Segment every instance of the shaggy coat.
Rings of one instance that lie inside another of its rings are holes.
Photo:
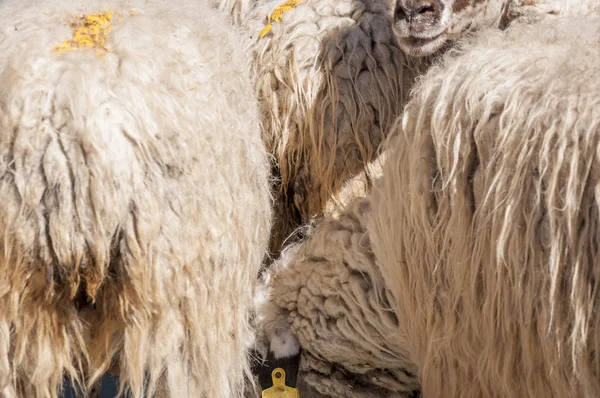
[[[286,240],[297,227],[318,217],[340,199],[340,190],[354,177],[369,191],[374,176],[368,165],[377,159],[382,143],[389,134],[392,124],[401,113],[415,80],[427,70],[430,61],[440,54],[419,58],[406,56],[399,47],[392,25],[394,1],[384,0],[343,1],[335,3],[325,0],[300,1],[282,13],[282,20],[272,22],[272,29],[262,38],[259,34],[266,25],[265,19],[284,1],[280,0],[223,0],[218,2],[221,10],[226,12],[252,36],[251,53],[251,66],[261,110],[262,135],[268,150],[273,156],[272,168],[276,195],[275,222],[272,234],[271,252],[275,257]],[[452,8],[452,22],[447,33],[450,41],[484,26],[496,26],[501,23],[508,0],[464,1],[440,0]],[[514,17],[522,15],[513,9]]]
[[[393,299],[377,266],[364,225],[368,202],[363,199],[354,201],[335,217],[327,218],[311,231],[306,242],[287,247],[266,278],[265,283],[270,289],[267,293],[271,302],[261,307],[264,319],[260,325],[272,335],[283,335],[289,327],[302,345],[301,379],[326,396],[342,398],[399,397],[408,398],[419,388],[418,369],[411,357],[409,342],[398,326],[404,322],[399,321]]]
[[[304,352],[303,377],[323,393],[337,397],[407,396],[421,382],[425,397],[454,396],[598,396],[600,367],[595,355],[599,347],[600,321],[598,317],[596,236],[598,204],[594,193],[600,178],[594,155],[600,141],[598,79],[600,50],[597,41],[600,21],[551,18],[548,22],[528,27],[516,25],[506,33],[490,31],[470,39],[424,76],[406,113],[404,128],[398,123],[387,154],[384,175],[368,200],[358,198],[310,231],[306,242],[287,248],[267,279],[270,298],[301,343]]]
[[[391,27],[389,2],[382,0],[370,0],[331,2],[327,0],[306,1],[284,13],[282,22],[274,22],[271,31],[261,39],[258,34],[265,25],[265,19],[281,1],[262,1],[256,2],[246,16],[244,25],[253,39],[251,50],[251,64],[262,115],[263,138],[267,148],[274,157],[273,168],[277,198],[275,213],[275,223],[271,245],[272,253],[277,254],[284,241],[296,227],[322,214],[328,200],[338,192],[347,180],[364,170],[365,165],[377,157],[380,144],[400,113],[415,78],[426,64],[427,60],[409,60],[398,47]]]
[[[379,269],[394,300],[402,336],[407,336],[425,397],[595,397],[600,396],[600,282],[600,215],[600,164],[596,156],[600,147],[600,19],[563,18],[528,26],[516,26],[505,33],[489,32],[446,56],[443,63],[426,74],[406,110],[401,129],[384,169],[384,175],[371,196],[372,215],[366,223]]]
[[[247,59],[240,49],[242,39],[233,33],[225,18],[197,2],[182,0],[88,0],[85,4],[67,0],[7,0],[0,2],[0,260],[0,397],[56,397],[65,375],[85,390],[101,376],[114,359],[119,364],[122,386],[140,398],[145,387],[151,395],[158,382],[173,397],[241,397],[248,362],[245,354],[253,338],[247,320],[257,273],[266,251],[270,226],[269,164],[259,130],[258,109],[247,70]],[[110,8],[112,28],[102,46],[86,50],[55,52],[52,48],[72,38],[74,15],[101,13]]]

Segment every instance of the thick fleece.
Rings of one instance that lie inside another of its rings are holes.
[[[258,1],[245,17],[245,28],[253,38],[251,65],[262,113],[263,138],[268,149],[273,155],[273,175],[278,178],[274,189],[278,195],[272,245],[272,254],[277,254],[284,241],[296,227],[322,214],[328,200],[337,194],[346,181],[364,170],[365,165],[377,158],[379,146],[408,98],[408,92],[420,70],[427,64],[427,60],[411,60],[404,56],[397,44],[391,26],[389,2],[381,0],[345,1],[310,0],[301,2],[291,10],[284,12],[281,22],[273,22],[271,31],[261,39],[258,34],[266,24],[265,19],[281,1]]]
[[[304,354],[303,377],[331,397],[362,396],[357,388],[341,391],[348,384],[361,379],[353,365],[362,362],[376,368],[416,375],[402,386],[387,384],[387,394],[406,394],[419,379],[425,396],[598,396],[598,318],[595,222],[598,209],[595,197],[595,136],[600,122],[598,86],[598,19],[553,17],[530,27],[515,24],[505,33],[495,30],[472,36],[423,77],[405,117],[404,131],[400,122],[394,130],[383,176],[366,202],[358,198],[311,230],[306,242],[288,248],[270,275],[268,296],[301,342]],[[345,292],[350,288],[339,280],[353,270],[365,287],[360,301]],[[373,311],[369,297],[380,297],[399,324],[395,329],[381,326],[390,315]],[[376,340],[398,358],[378,365],[378,351],[358,349]],[[377,381],[369,381],[371,396],[387,396],[376,392]],[[353,325],[345,332],[331,331],[339,325]],[[334,296],[341,305],[325,307]],[[365,323],[379,327],[367,330]]]
[[[364,200],[354,200],[341,215],[328,218],[309,233],[310,237],[305,244],[294,245],[285,250],[264,283],[269,286],[268,297],[271,301],[261,307],[264,314],[278,313],[278,324],[262,322],[263,328],[274,333],[281,333],[290,327],[301,344],[304,353],[301,376],[307,384],[312,385],[320,392],[335,397],[386,397],[393,390],[400,397],[407,397],[419,388],[416,369],[406,349],[410,344],[398,333],[399,322],[388,290],[375,262],[370,243],[364,227],[365,221],[363,217],[368,210],[369,203]],[[266,307],[274,304],[279,310]]]
[[[600,221],[599,213],[600,165],[596,157],[600,143],[600,53],[600,19],[558,18],[529,26],[516,25],[504,33],[491,30],[446,56],[443,62],[424,77],[408,105],[392,152],[371,197],[372,213],[366,224],[378,265],[400,319],[399,335],[407,337],[425,397],[480,397],[484,396],[555,397],[597,397],[600,393],[600,326],[599,265]]]
[[[264,0],[223,0],[218,3],[235,21],[239,21],[251,39],[251,65],[262,116],[263,139],[273,157],[274,190],[277,196],[271,251],[275,257],[296,227],[319,218],[328,207],[340,200],[340,193],[350,180],[360,174],[369,175],[369,163],[377,160],[383,142],[389,134],[393,121],[400,115],[415,81],[447,47],[429,57],[408,57],[401,51],[393,27],[395,2],[384,0],[343,1],[332,3],[327,0],[282,1]],[[508,0],[441,0],[448,10],[452,10],[448,27],[448,44],[469,32],[503,23]],[[282,10],[281,18],[272,21],[270,31],[262,38],[259,34],[267,24],[267,16],[276,15],[273,10]],[[520,0],[512,9],[516,16],[522,5]],[[540,7],[528,6],[528,16]]]
[[[172,397],[241,397],[248,362],[245,354],[253,336],[247,322],[257,273],[266,251],[270,225],[269,164],[259,129],[258,109],[247,70],[247,58],[241,50],[244,41],[233,33],[226,19],[200,2],[181,0],[92,0],[82,3],[69,0],[7,0],[0,2],[0,248],[0,397],[56,397],[65,375],[85,389],[92,385],[115,360],[119,364],[122,386],[140,398],[145,385],[151,396],[158,383]],[[112,16],[103,46],[55,53],[54,47],[72,38],[76,16],[105,13]]]

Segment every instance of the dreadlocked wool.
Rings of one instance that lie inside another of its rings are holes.
[[[244,27],[254,39],[251,48],[251,66],[262,115],[263,140],[273,157],[273,174],[276,179],[274,190],[277,197],[271,251],[276,255],[291,232],[300,225],[322,214],[330,198],[338,193],[347,180],[364,171],[365,165],[377,158],[380,144],[400,113],[415,78],[429,61],[407,58],[398,47],[391,27],[390,4],[382,0],[343,1],[332,3],[326,0],[292,1],[281,6],[282,1],[256,1],[244,18]],[[264,18],[273,15],[270,30],[262,38],[259,34],[267,24]],[[281,9],[281,20],[275,16]]]
[[[598,396],[600,392],[600,362],[597,357],[600,341],[598,243],[600,166],[595,157],[600,139],[600,84],[596,77],[600,71],[599,20],[594,18],[556,17],[528,26],[516,23],[505,32],[490,30],[471,37],[446,56],[420,80],[402,121],[395,126],[385,158],[384,172],[368,199],[355,198],[309,231],[307,241],[288,247],[267,277],[270,318],[281,317],[274,333],[290,327],[303,347],[302,377],[321,392],[336,397],[408,396],[413,389],[421,389],[424,397],[539,396]]]
[[[171,397],[240,397],[248,370],[247,350],[253,338],[248,322],[256,276],[267,248],[270,227],[269,160],[260,136],[258,108],[248,73],[248,60],[241,49],[244,44],[221,15],[199,2],[182,0],[90,0],[82,3],[69,0],[4,0],[0,4],[0,248],[0,397],[56,397],[65,375],[85,391],[117,360],[123,389],[140,398],[144,390],[151,396],[158,386]]]

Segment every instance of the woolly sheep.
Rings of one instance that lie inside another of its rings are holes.
[[[424,397],[528,396],[533,397],[600,396],[600,363],[596,357],[600,344],[598,244],[600,166],[595,158],[600,142],[600,84],[596,77],[600,71],[600,19],[557,18],[529,25],[518,24],[504,32],[490,29],[449,52],[419,83],[392,140],[383,173],[367,199],[357,198],[334,218],[327,218],[311,231],[308,241],[288,248],[267,278],[272,305],[278,308],[264,317],[284,317],[276,327],[284,330],[286,320],[304,348],[306,378],[330,396],[387,396],[376,391],[341,391],[346,381],[334,377],[352,372],[359,387],[378,386],[405,397],[419,380]]]
[[[265,18],[282,2],[269,0],[256,1],[240,0],[236,2],[226,0],[221,3],[221,9],[233,12],[253,39],[251,47],[251,64],[262,114],[263,138],[269,152],[274,155],[273,174],[278,180],[275,186],[277,197],[271,252],[276,255],[286,239],[295,228],[320,216],[348,180],[365,170],[365,166],[377,158],[381,142],[385,139],[393,122],[400,114],[416,77],[422,74],[429,65],[431,57],[409,57],[400,49],[393,27],[393,4],[386,0],[341,1],[334,4],[325,0],[312,0],[295,5],[288,5],[281,20],[273,22],[271,30],[262,39],[259,34],[265,25]],[[446,26],[449,31],[466,29],[465,17],[472,28],[499,23],[503,1],[497,0],[473,8],[463,1],[435,0],[435,4],[454,10]],[[246,10],[241,18],[232,10]]]
[[[431,58],[413,48],[411,52],[415,57],[406,57],[398,47],[394,33],[399,17],[393,12],[396,7],[415,7],[415,2],[398,0],[392,8],[388,3],[368,2],[340,3],[337,10],[320,1],[312,1],[286,13],[282,22],[274,23],[270,33],[262,39],[258,39],[252,47],[256,66],[254,72],[263,111],[263,138],[275,156],[274,173],[281,172],[283,184],[278,190],[280,195],[276,203],[276,224],[272,232],[271,252],[275,255],[293,230],[300,237],[309,227],[296,228],[298,224],[316,221],[319,214],[335,216],[341,207],[355,197],[368,194],[373,179],[380,175],[380,159],[374,158],[391,126],[389,122],[399,114],[413,82],[445,48],[440,45]],[[435,22],[444,23],[444,40],[449,41],[483,26],[506,23],[507,2],[496,0],[485,3],[443,0],[433,4],[447,12]],[[246,26],[254,26],[253,32],[258,32],[262,26],[260,17],[273,8],[273,2],[259,2],[247,16]],[[375,114],[390,115],[382,127],[369,118]],[[332,119],[329,112],[340,101],[339,118]],[[305,86],[327,86],[329,91],[311,89],[307,94]],[[309,183],[303,170],[309,170],[317,184]],[[224,1],[221,9],[233,9],[230,1]],[[376,55],[385,51],[389,56],[383,58],[373,57],[372,50]],[[297,172],[296,182],[284,177]],[[247,1],[240,8],[248,9]],[[312,211],[297,211],[311,207]],[[264,337],[272,340],[267,331]],[[359,111],[366,106],[370,111]]]
[[[543,14],[563,12],[567,9],[581,13],[599,8],[596,0],[378,0],[344,1],[334,4],[324,0],[212,0],[213,6],[226,13],[236,25],[243,26],[254,41],[251,47],[252,65],[263,116],[263,137],[269,150],[274,156],[272,168],[275,179],[276,213],[270,252],[276,257],[285,241],[298,226],[311,221],[334,207],[345,184],[370,188],[373,175],[366,165],[375,160],[394,120],[401,112],[415,79],[426,71],[432,59],[444,51],[449,43],[472,31],[487,26],[502,26],[514,19],[536,20]],[[415,22],[423,15],[411,16],[412,26],[408,28],[406,8],[427,10],[422,26]],[[277,14],[267,35],[261,38],[268,16]]]
[[[387,5],[381,0],[345,1],[335,3],[325,0],[311,0],[284,14],[283,21],[274,22],[271,30],[264,38],[257,37],[265,24],[264,19],[279,2],[267,1],[257,2],[246,17],[245,27],[254,38],[251,48],[251,65],[262,116],[263,139],[269,152],[274,156],[272,174],[277,179],[274,187],[276,203],[271,252],[276,255],[286,239],[295,228],[321,214],[329,198],[338,191],[344,182],[361,171],[364,165],[376,157],[379,144],[401,110],[408,91],[421,62],[407,59],[395,42],[388,15]]]
[[[599,348],[600,326],[598,288],[598,206],[597,189],[600,177],[596,153],[600,137],[600,85],[596,76],[600,72],[599,19],[556,19],[535,25],[514,27],[505,34],[490,32],[446,59],[423,79],[407,109],[395,150],[386,163],[383,179],[371,199],[373,214],[367,225],[380,270],[394,299],[402,329],[408,336],[419,370],[424,396],[456,396],[591,397],[600,396],[600,365],[595,356]]]
[[[0,245],[0,397],[56,397],[64,375],[88,389],[116,359],[119,363],[122,386],[138,398],[145,388],[151,396],[158,383],[173,397],[242,397],[245,374],[249,373],[247,350],[252,341],[248,318],[256,277],[267,247],[270,225],[269,160],[260,136],[258,110],[247,68],[248,59],[239,48],[244,44],[224,18],[200,2],[181,0],[89,0],[82,4],[69,0],[7,0],[0,2]],[[99,42],[95,49],[55,52],[54,47],[73,37],[73,15],[101,13],[113,9],[95,20],[88,43]]]
[[[244,28],[253,39],[250,49],[252,58],[251,66],[262,114],[263,138],[273,159],[274,190],[276,194],[275,218],[270,251],[275,257],[286,240],[298,226],[316,219],[336,202],[344,185],[354,178],[370,189],[371,177],[367,165],[375,160],[394,120],[400,115],[414,81],[425,72],[432,60],[447,49],[447,44],[469,31],[505,23],[510,2],[506,0],[473,1],[455,0],[435,0],[427,2],[436,10],[444,10],[428,18],[424,27],[418,28],[413,24],[408,33],[402,33],[400,27],[407,28],[407,18],[403,18],[396,10],[416,7],[423,0],[378,0],[344,1],[334,4],[325,0],[290,0],[286,2],[270,0],[214,0],[213,4],[228,14],[233,21]],[[272,22],[270,31],[262,38],[266,17],[280,12],[281,18]],[[437,34],[434,46],[422,38]]]

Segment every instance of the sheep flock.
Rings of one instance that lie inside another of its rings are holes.
[[[600,160],[600,0],[336,0],[0,0],[0,398],[96,397],[107,373],[119,378],[113,397],[231,398],[582,397],[600,397]],[[281,375],[273,363],[286,369],[281,392],[275,379]]]

